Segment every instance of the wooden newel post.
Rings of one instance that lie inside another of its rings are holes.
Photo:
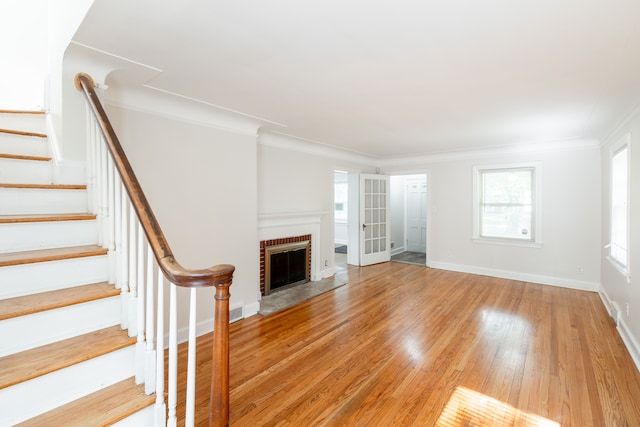
[[[229,288],[232,282],[231,276],[227,282],[216,284],[215,303],[215,313],[212,370],[211,394],[209,424],[210,427],[225,427],[229,425],[229,299],[230,297]]]

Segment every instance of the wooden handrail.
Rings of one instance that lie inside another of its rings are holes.
[[[75,88],[84,93],[101,129],[111,156],[149,243],[158,265],[167,279],[178,286],[193,288],[216,286],[213,366],[212,393],[211,399],[212,403],[210,425],[228,426],[229,414],[229,353],[228,349],[229,331],[229,288],[231,284],[235,267],[227,264],[221,264],[205,269],[187,270],[177,262],[148,202],[146,197],[94,89],[95,83],[87,73],[79,73],[74,78]]]

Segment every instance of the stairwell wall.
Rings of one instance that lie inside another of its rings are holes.
[[[259,298],[258,277],[257,218],[256,136],[192,124],[120,107],[108,106],[107,112],[137,176],[178,261],[188,268],[204,268],[223,263],[234,264],[236,268],[231,293],[231,308],[242,304],[245,308],[245,316],[256,312]],[[198,312],[199,334],[211,330],[214,300],[214,290],[200,290],[198,294]],[[185,289],[179,292],[179,329],[187,325],[189,296]]]

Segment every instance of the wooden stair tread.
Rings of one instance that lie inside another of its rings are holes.
[[[15,114],[36,115],[44,115],[46,111],[38,110],[25,110],[5,109],[0,109],[0,114]]]
[[[8,319],[63,307],[110,297],[119,295],[120,291],[110,284],[106,282],[96,283],[57,290],[0,300],[0,320]]]
[[[4,183],[0,183],[0,188],[12,188],[35,189],[44,189],[67,190],[86,190],[86,185],[80,185],[58,184],[22,184]]]
[[[136,339],[128,337],[127,333],[119,325],[107,328],[64,340],[0,358],[0,365],[4,367],[0,372],[0,389],[8,387],[73,365],[108,353],[135,344]]]
[[[0,128],[0,133],[5,133],[15,135],[34,137],[43,138],[47,138],[47,135],[42,133],[26,131],[21,131],[17,130],[7,129]]]
[[[104,255],[106,255],[108,251],[100,246],[94,245],[88,245],[84,246],[79,246],[63,248],[48,249],[8,253],[0,254],[0,267],[34,263],[86,257]]]
[[[79,213],[77,214],[34,214],[12,215],[0,215],[0,224],[15,223],[47,222],[67,221],[82,220],[96,220],[96,214]]]
[[[16,425],[21,427],[38,426],[90,427],[111,425],[155,403],[155,395],[145,395],[143,385],[135,385],[134,379],[130,378],[46,413]]]
[[[53,159],[50,157],[33,156],[27,155],[22,155],[10,154],[0,153],[0,158],[10,159],[17,160],[23,160],[40,161],[47,162],[45,161],[50,161]]]

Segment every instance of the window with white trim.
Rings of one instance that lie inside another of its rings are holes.
[[[474,238],[482,240],[488,240],[517,243],[540,243],[538,190],[539,176],[539,167],[537,163],[496,167],[492,166],[474,168],[475,179],[474,206]]]
[[[629,186],[629,149],[628,145],[625,141],[622,145],[618,144],[612,152],[611,161],[611,216],[610,243],[609,247],[611,260],[624,270],[626,270],[628,265],[628,208]]]

